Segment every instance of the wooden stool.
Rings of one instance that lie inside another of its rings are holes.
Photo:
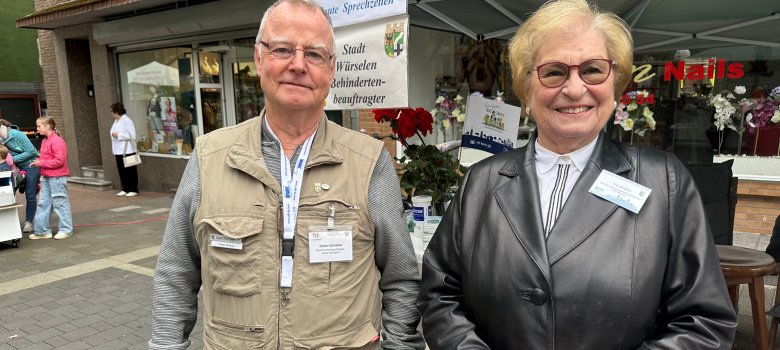
[[[720,259],[720,263],[732,302],[736,310],[738,299],[738,285],[748,283],[751,302],[755,345],[756,350],[767,350],[769,345],[766,323],[763,277],[774,273],[776,266],[774,259],[769,254],[752,249],[733,246],[716,245],[717,251]]]

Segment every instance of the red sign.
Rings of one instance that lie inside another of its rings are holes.
[[[671,81],[673,78],[677,80],[696,80],[711,79],[715,78],[722,79],[726,77],[733,79],[737,79],[744,76],[744,64],[736,62],[729,63],[724,59],[717,59],[717,65],[714,59],[709,59],[707,65],[699,64],[692,64],[687,66],[687,71],[685,61],[680,61],[676,62],[670,61],[666,61],[664,65],[664,81]],[[655,76],[655,73],[649,74],[652,68],[652,64],[646,64],[638,67],[634,66],[632,70],[633,77],[633,81],[637,83],[645,81]]]

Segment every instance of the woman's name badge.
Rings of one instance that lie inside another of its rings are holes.
[[[242,240],[238,239],[231,238],[220,234],[210,234],[210,246],[214,247],[230,249],[239,250],[243,249]]]
[[[609,201],[635,213],[639,213],[640,210],[649,196],[651,189],[632,181],[605,170],[604,169],[589,190],[590,193]]]
[[[323,230],[321,231],[313,231],[309,232],[309,263],[315,263],[352,261],[353,257],[352,242],[352,232],[349,230]]]

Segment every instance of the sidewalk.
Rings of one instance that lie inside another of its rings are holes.
[[[96,191],[72,186],[69,190],[74,222],[74,236],[63,240],[29,240],[25,233],[18,250],[5,245],[0,246],[0,349],[145,349],[151,333],[151,296],[152,278],[159,248],[173,194],[145,192],[136,197],[115,197],[116,191]],[[193,348],[202,348],[199,338],[200,327],[196,326],[192,336]],[[25,198],[18,194],[16,202],[23,202]],[[24,217],[23,208],[20,208],[20,220]]]
[[[74,218],[74,236],[63,240],[29,240],[24,236],[17,250],[0,243],[0,349],[146,349],[151,332],[151,300],[152,278],[159,248],[173,194],[145,192],[136,197],[115,197],[115,191],[97,191],[70,186],[69,192]],[[740,299],[739,324],[736,343],[739,350],[753,349],[750,302],[744,290]],[[736,234],[734,244],[760,250],[768,244],[768,236]],[[201,349],[201,328],[199,320],[191,336],[191,349]],[[766,278],[767,307],[772,307],[776,278]],[[25,198],[18,194],[16,202],[23,202]],[[25,215],[21,207],[20,220]]]

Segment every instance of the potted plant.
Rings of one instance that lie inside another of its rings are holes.
[[[392,109],[376,109],[372,111],[376,121],[380,123],[389,122],[392,130],[406,150],[404,155],[396,159],[400,164],[399,172],[401,189],[407,194],[407,200],[416,195],[431,195],[434,207],[441,203],[442,199],[446,199],[445,194],[450,194],[465,170],[459,163],[458,159],[446,152],[442,152],[434,145],[427,145],[423,139],[425,135],[432,132],[433,119],[431,113],[420,107],[414,109],[410,108]],[[410,144],[406,141],[413,136],[418,136],[421,144]]]

